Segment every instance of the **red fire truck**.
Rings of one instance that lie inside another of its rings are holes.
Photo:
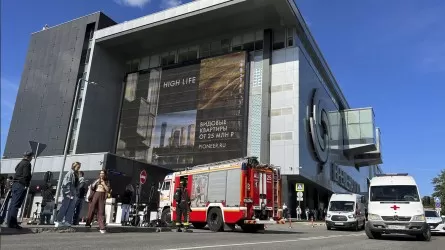
[[[224,224],[234,230],[236,225],[240,226],[243,231],[254,232],[264,229],[265,224],[271,224],[284,223],[281,217],[281,181],[279,168],[265,164],[260,164],[256,157],[250,157],[196,166],[183,171],[173,173],[167,176],[160,190],[160,208],[161,218],[167,222],[176,221],[176,204],[173,199],[175,190],[179,185],[181,181],[185,181],[191,200],[191,210],[188,221],[197,229],[203,228],[207,225],[211,231],[224,231]]]

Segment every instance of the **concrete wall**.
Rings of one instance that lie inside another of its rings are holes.
[[[87,24],[99,21],[99,12],[84,17],[32,34],[19,89],[4,154],[7,158],[20,157],[24,151],[29,150],[28,140],[38,141],[49,145],[42,155],[51,155],[62,154],[64,147],[77,80],[80,61]]]
[[[271,163],[280,166],[283,175],[299,174],[299,149],[300,145],[299,138],[299,111],[298,109],[299,105],[298,101],[299,91],[299,63],[298,59],[299,55],[299,51],[298,47],[290,47],[273,51],[272,60],[271,104],[270,117],[271,123],[270,146],[270,153]]]
[[[76,161],[80,162],[82,165],[80,170],[85,172],[90,171],[97,171],[102,169],[102,165],[104,161],[105,157],[105,153],[98,153],[96,154],[90,154],[68,155],[65,164],[64,168],[64,172],[68,172],[71,168],[71,164]],[[43,179],[43,174],[48,171],[52,171],[54,175],[53,180],[57,179],[63,160],[63,155],[58,155],[54,156],[48,156],[38,157],[35,163],[35,167],[33,177],[33,181],[37,180],[42,181]],[[1,159],[1,170],[3,174],[13,175],[15,172],[15,166],[22,160],[19,158],[12,159]],[[30,163],[34,165],[34,160]]]
[[[24,151],[29,150],[28,140],[32,140],[47,144],[47,148],[43,151],[42,156],[63,154],[71,111],[74,99],[76,85],[81,74],[80,70],[82,65],[80,65],[85,43],[86,28],[88,24],[95,23],[95,28],[103,28],[116,23],[101,12],[97,12],[32,34],[19,89],[4,154],[8,158],[21,157]]]
[[[117,132],[118,121],[121,99],[123,82],[125,75],[125,62],[117,56],[95,44],[92,54],[91,64],[88,73],[88,81],[97,83],[97,85],[88,84],[85,89],[86,93],[84,104],[82,109],[78,135],[76,143],[76,153],[115,152],[115,140]]]

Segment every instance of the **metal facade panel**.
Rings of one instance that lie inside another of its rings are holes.
[[[240,204],[240,200],[241,196],[240,192],[241,178],[241,169],[232,169],[234,170],[229,170],[227,173],[227,181],[226,186],[227,184],[226,195],[226,205],[229,206],[239,206]]]
[[[75,88],[86,27],[90,22],[98,22],[99,12],[51,28],[43,31],[32,34],[18,93],[7,142],[5,147],[4,156],[8,158],[20,157],[24,151],[29,150],[28,140],[37,140],[47,144],[48,148],[43,152],[41,156],[62,154],[64,147],[70,113],[73,101]]]
[[[225,201],[226,199],[227,174],[227,171],[220,171],[218,172],[213,172],[209,173],[209,184],[210,184],[208,188],[208,201],[211,202],[218,202]]]

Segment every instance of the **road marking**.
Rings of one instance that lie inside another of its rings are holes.
[[[322,236],[310,237],[306,238],[302,238],[290,240],[273,241],[261,242],[254,242],[238,243],[234,244],[214,245],[199,246],[193,247],[179,248],[163,249],[166,250],[182,250],[201,249],[211,248],[224,247],[233,247],[251,245],[269,244],[280,243],[294,242],[303,241],[318,240],[323,239],[327,239],[339,237],[348,237],[359,236],[363,236],[366,234],[362,233],[358,233],[356,234],[340,235]]]

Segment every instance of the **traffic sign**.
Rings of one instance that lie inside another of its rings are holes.
[[[147,178],[147,174],[145,170],[142,170],[140,174],[140,182],[141,184],[145,184]]]
[[[435,203],[440,203],[441,201],[439,197],[435,197],[435,199],[434,197]]]
[[[297,197],[297,201],[303,201],[303,197]]]
[[[297,192],[297,196],[298,198],[302,198],[303,196],[303,192]]]
[[[302,183],[296,183],[295,190],[297,192],[304,192],[304,184]]]
[[[35,154],[35,158],[36,158],[44,151],[47,146],[46,144],[41,143],[33,141],[29,141],[29,144],[31,148],[31,151]]]
[[[441,208],[441,203],[435,203],[435,207],[437,208]]]

